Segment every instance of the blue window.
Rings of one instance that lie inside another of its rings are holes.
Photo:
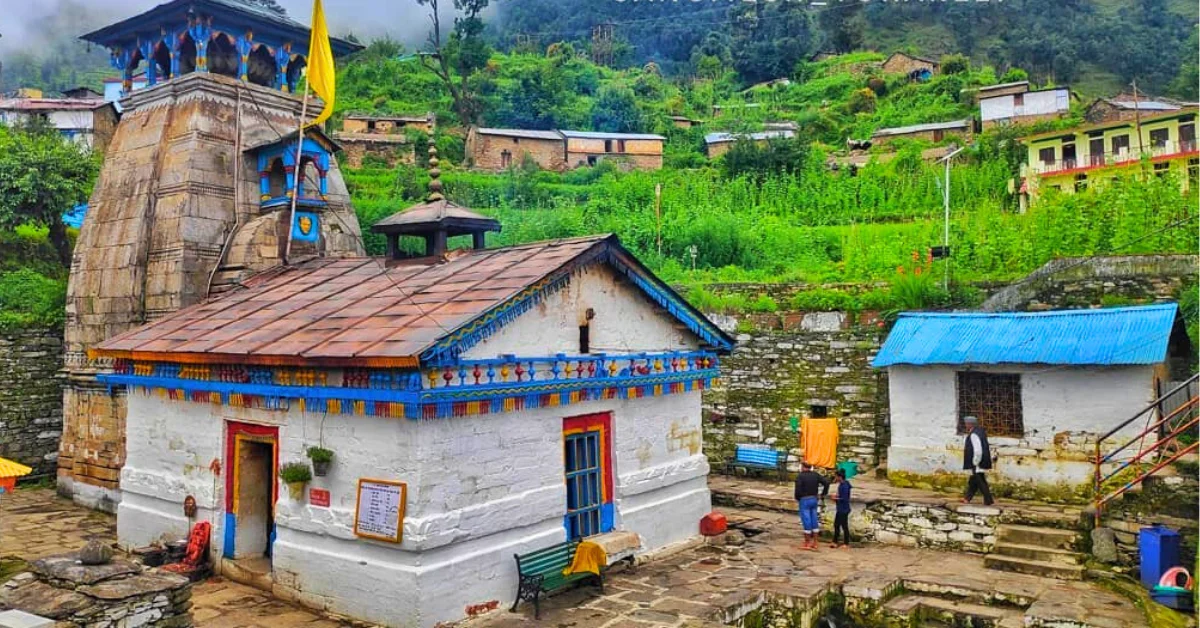
[[[565,439],[565,461],[567,496],[566,528],[569,540],[575,540],[602,532],[602,506],[604,502],[602,468],[600,444],[601,434],[599,430],[568,434]]]

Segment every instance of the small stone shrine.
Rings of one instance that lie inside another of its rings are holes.
[[[138,564],[123,560],[114,560],[98,565],[82,565],[78,553],[43,558],[32,562],[29,571],[15,576],[0,587],[0,608],[19,610],[55,621],[58,628],[114,628],[121,627],[180,628],[192,626],[191,605],[192,585],[186,577],[148,569]]]

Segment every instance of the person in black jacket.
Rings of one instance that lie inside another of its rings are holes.
[[[811,463],[803,462],[801,472],[796,477],[794,495],[799,507],[799,513],[804,530],[804,544],[801,549],[817,550],[817,536],[819,532],[818,495],[823,499],[829,492],[829,482],[825,477],[813,470]]]
[[[971,473],[963,501],[968,504],[972,499],[977,491],[983,493],[984,505],[992,505],[994,501],[984,471],[992,468],[992,460],[990,448],[984,428],[978,424],[978,419],[974,416],[967,416],[962,419],[968,431],[964,445],[964,455],[963,468]]]

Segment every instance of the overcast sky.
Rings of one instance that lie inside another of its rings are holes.
[[[83,25],[79,34],[139,13],[167,0],[0,0],[0,52],[23,46],[45,35],[45,24],[52,22]],[[322,0],[332,35],[342,35],[351,32],[363,40],[385,35],[404,41],[408,45],[423,43],[430,27],[426,7],[417,6],[416,0]],[[292,18],[306,25],[311,21],[312,0],[278,0]],[[452,10],[452,0],[443,0],[443,11]],[[448,16],[443,22],[443,29],[447,29],[452,20]]]

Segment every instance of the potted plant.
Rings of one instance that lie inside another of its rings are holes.
[[[302,500],[304,485],[311,480],[312,476],[308,463],[298,462],[288,462],[281,466],[279,474],[281,479],[287,484],[291,498],[296,501]]]
[[[307,456],[312,461],[314,474],[319,477],[323,477],[327,475],[330,467],[333,455],[332,451],[319,446],[312,446],[307,449]]]

